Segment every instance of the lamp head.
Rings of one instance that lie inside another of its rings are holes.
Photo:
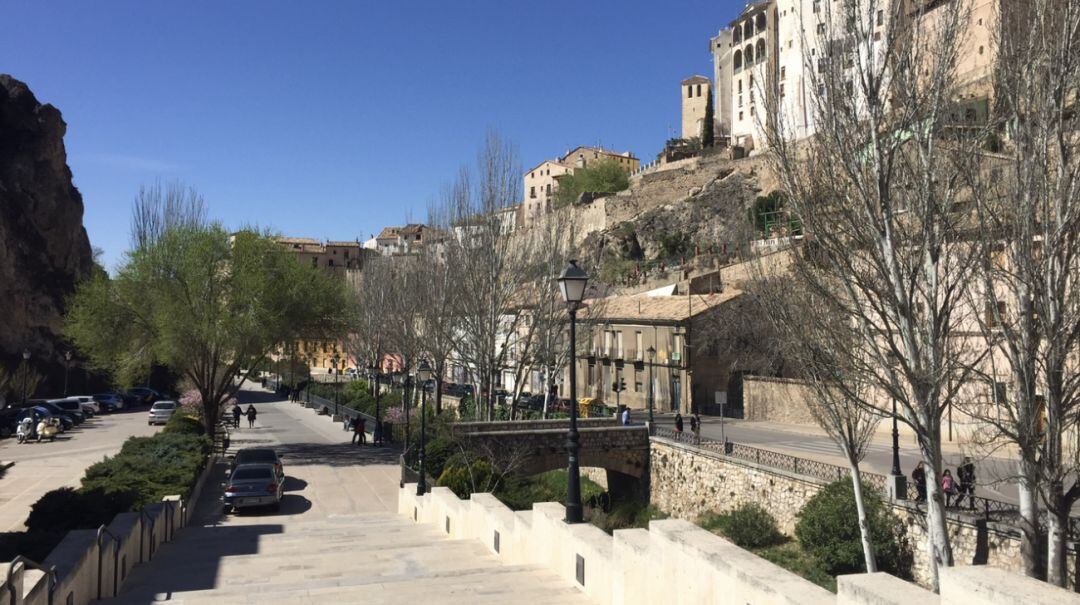
[[[30,359],[31,355],[30,351],[28,349],[24,349],[22,353],[22,357],[25,361]]]
[[[583,299],[588,279],[588,275],[578,266],[576,260],[570,260],[568,265],[564,269],[558,278],[561,293],[564,301],[569,305],[576,305],[581,303]]]
[[[419,364],[416,370],[416,376],[418,380],[420,380],[422,384],[426,384],[432,377],[433,372],[431,367],[428,363],[426,359],[422,359]]]

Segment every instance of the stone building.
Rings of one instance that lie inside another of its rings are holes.
[[[577,350],[577,398],[595,398],[609,405],[623,404],[633,410],[647,410],[650,380],[652,385],[654,412],[679,411],[686,415],[695,409],[703,413],[713,410],[718,402],[726,400],[733,364],[694,341],[695,335],[707,333],[709,323],[722,321],[726,310],[741,294],[739,290],[730,289],[722,293],[660,296],[640,295],[615,296],[595,302],[598,314],[580,328],[588,333],[588,346]],[[560,397],[568,397],[568,378],[560,386]],[[617,391],[615,385],[623,386],[623,390]]]
[[[553,209],[555,197],[558,188],[559,178],[572,173],[576,170],[592,166],[601,161],[612,161],[629,173],[636,171],[640,165],[640,160],[629,151],[621,153],[598,147],[580,146],[553,160],[546,160],[525,173],[523,180],[523,199],[520,212],[515,218],[515,224],[526,226]]]
[[[732,118],[731,145],[743,148],[747,153],[765,145],[765,132],[770,118],[769,108],[775,106],[775,101],[777,61],[778,36],[775,0],[762,0],[749,4],[737,18],[731,22],[732,43]]]
[[[682,121],[681,139],[702,138],[703,125],[706,115],[706,109],[712,85],[709,78],[700,75],[696,75],[681,81],[680,89],[681,93]]]
[[[733,51],[732,44],[732,29],[720,29],[717,35],[710,40],[710,51],[713,57],[714,116],[715,128],[720,138],[726,139],[730,134],[731,130],[732,108],[732,98],[731,89],[733,78],[731,56]]]

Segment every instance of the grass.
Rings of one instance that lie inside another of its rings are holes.
[[[513,510],[528,510],[536,502],[565,502],[567,489],[567,470],[556,470],[532,476],[510,476],[506,478],[495,493],[496,497]],[[604,490],[601,486],[582,476],[581,481],[581,494],[583,502],[599,496]]]
[[[613,505],[610,511],[605,512],[601,509],[588,509],[587,514],[587,520],[609,534],[618,529],[640,528],[647,529],[651,520],[667,518],[667,515],[656,507],[639,502],[626,502]]]

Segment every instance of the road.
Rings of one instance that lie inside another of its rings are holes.
[[[160,426],[148,426],[146,420],[146,408],[141,406],[134,409],[94,417],[59,436],[55,442],[18,444],[14,438],[0,439],[0,461],[16,463],[0,478],[0,532],[23,530],[31,505],[47,492],[65,486],[78,486],[86,468],[105,457],[116,453],[128,437],[150,435],[160,430]]]

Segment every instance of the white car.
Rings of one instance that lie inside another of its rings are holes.
[[[79,401],[84,410],[88,410],[94,414],[100,414],[101,411],[100,404],[94,400],[92,396],[74,396],[70,399],[75,399]]]
[[[148,425],[161,424],[165,424],[178,408],[179,404],[175,401],[163,400],[154,403],[149,411],[148,421]]]

